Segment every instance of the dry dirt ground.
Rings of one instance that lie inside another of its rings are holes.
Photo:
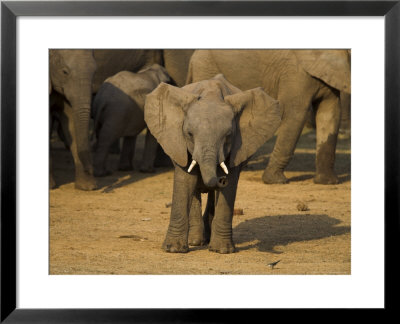
[[[243,209],[243,215],[233,216],[233,237],[238,252],[231,254],[223,255],[207,251],[207,247],[191,247],[187,254],[174,254],[164,252],[161,247],[168,226],[172,191],[173,168],[158,168],[154,174],[145,174],[137,172],[115,172],[110,176],[99,179],[100,190],[89,192],[74,190],[72,157],[59,141],[52,140],[52,152],[55,178],[60,187],[50,191],[50,274],[271,274],[351,274],[351,217],[350,140],[339,140],[335,167],[341,181],[339,185],[317,185],[313,183],[315,151],[315,133],[311,131],[302,135],[293,159],[285,172],[291,183],[286,185],[265,185],[260,178],[274,144],[274,139],[265,144],[242,172],[239,183],[235,209]],[[143,141],[142,135],[137,145],[135,165],[138,165]],[[109,160],[111,169],[117,169],[118,155],[110,155]],[[279,260],[278,265],[272,270],[267,264]]]

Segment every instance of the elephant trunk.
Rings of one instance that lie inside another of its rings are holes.
[[[216,160],[216,156],[212,157],[205,157],[201,159],[200,158],[199,164],[202,177],[203,181],[205,185],[206,186],[210,188],[223,188],[227,186],[228,182],[226,177],[225,176],[217,177],[217,173],[216,171],[217,165]]]
[[[73,112],[73,120],[76,143],[77,151],[78,156],[82,164],[84,169],[86,173],[92,174],[92,166],[91,151],[89,133],[89,127],[91,112],[91,107],[92,85],[91,79],[81,79],[76,83],[79,87],[77,94],[71,101]]]
[[[84,104],[80,104],[75,111],[73,119],[75,132],[76,144],[78,156],[85,170],[89,173],[91,173],[92,165],[90,146],[89,133],[90,111],[90,104],[86,103]]]

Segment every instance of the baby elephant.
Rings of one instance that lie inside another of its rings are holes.
[[[106,168],[106,159],[111,145],[120,138],[124,137],[123,145],[119,165],[119,170],[133,170],[132,162],[135,148],[136,137],[146,126],[143,112],[146,95],[152,91],[162,82],[169,82],[169,77],[164,67],[155,64],[136,73],[125,71],[120,72],[113,76],[105,80],[95,97],[92,107],[92,115],[94,119],[94,127],[97,139],[94,156],[94,176],[104,176],[110,173]],[[157,142],[151,134],[147,132],[143,157],[143,161],[141,167],[141,171],[146,172],[152,172],[157,148]]]
[[[188,252],[188,245],[200,245],[209,242],[209,250],[221,253],[231,253],[235,251],[232,235],[232,219],[235,199],[240,170],[248,159],[273,135],[281,122],[278,102],[270,97],[260,88],[242,91],[235,87],[220,74],[211,79],[194,83],[179,88],[162,83],[147,97],[145,107],[145,120],[150,131],[173,161],[175,167],[172,206],[169,227],[162,248],[169,252]],[[207,206],[202,221],[201,212],[201,192],[208,192]]]

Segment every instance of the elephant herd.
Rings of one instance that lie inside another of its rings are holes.
[[[148,127],[141,171],[152,171],[158,144],[171,159],[175,168],[171,217],[163,249],[169,252],[187,252],[189,245],[209,244],[209,250],[221,253],[232,253],[235,249],[232,239],[232,216],[240,170],[257,150],[276,133],[276,143],[262,178],[265,184],[288,183],[284,171],[293,155],[299,137],[311,111],[315,112],[316,142],[316,170],[314,182],[321,184],[335,184],[339,181],[334,171],[335,152],[342,112],[349,111],[351,87],[350,82],[350,51],[346,50],[50,50],[50,116],[58,116],[73,157],[75,166],[75,188],[85,190],[97,189],[95,177],[109,174],[104,165],[112,143],[124,137],[119,167],[122,171],[132,169],[132,159],[137,134]],[[201,192],[209,194],[203,219],[201,213]],[[92,148],[90,136],[91,116],[96,142]],[[50,173],[50,187],[56,186]]]

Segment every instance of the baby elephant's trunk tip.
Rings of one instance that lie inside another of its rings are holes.
[[[228,185],[228,181],[226,177],[224,176],[220,177],[219,177],[217,181],[217,184],[218,188],[223,188],[227,186]]]
[[[227,186],[228,185],[228,181],[226,177],[224,176],[220,177],[214,177],[208,180],[209,181],[204,181],[204,183],[208,188],[212,189],[223,188]]]

